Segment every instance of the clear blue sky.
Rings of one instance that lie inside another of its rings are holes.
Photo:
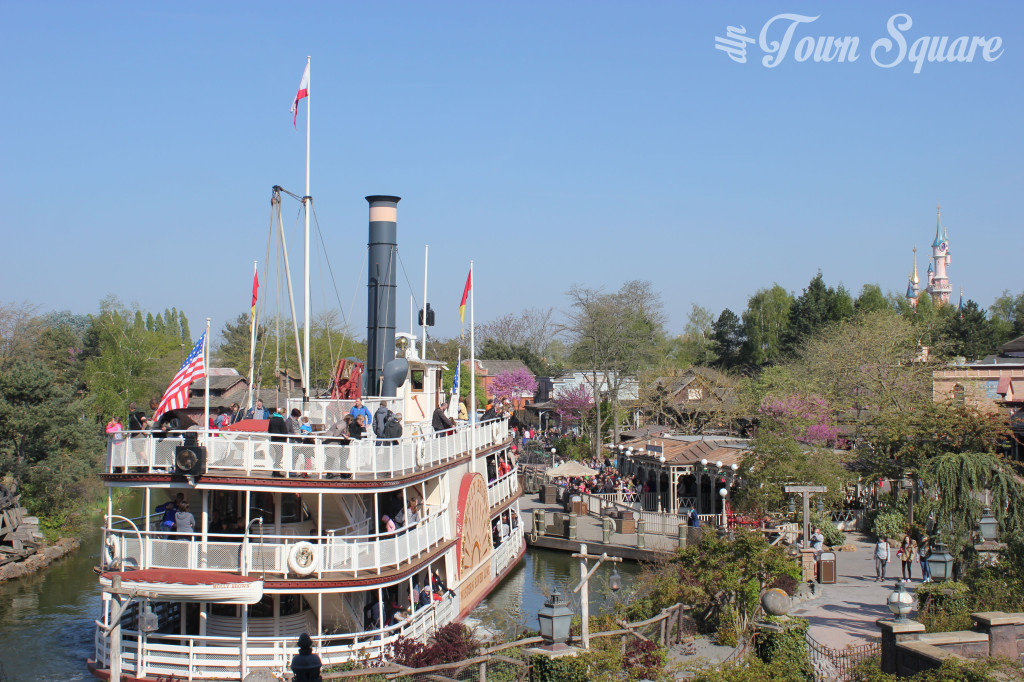
[[[692,303],[742,312],[751,293],[774,282],[798,293],[820,267],[828,283],[843,283],[856,293],[865,282],[903,292],[915,244],[923,276],[939,200],[951,239],[951,283],[986,308],[1003,289],[1024,290],[1019,268],[1024,10],[1017,3],[818,3],[772,0],[760,2],[310,2],[7,2],[1,32],[0,228],[6,248],[0,275],[0,300],[32,300],[43,308],[91,312],[108,293],[152,310],[175,306],[187,311],[194,331],[210,315],[215,329],[247,308],[253,259],[264,260],[272,184],[303,193],[305,107],[294,130],[288,109],[308,53],[312,58],[312,192],[344,306],[357,334],[364,332],[366,194],[400,194],[399,231],[404,266],[420,299],[424,243],[430,243],[430,294],[441,336],[458,333],[457,306],[470,258],[477,267],[477,320],[538,305],[565,309],[564,291],[574,283],[616,289],[625,279],[650,279],[663,294],[672,332],[680,332]],[[859,36],[859,59],[851,64],[797,62],[791,52],[777,68],[765,68],[756,44],[741,65],[713,47],[728,25],[743,26],[756,38],[766,20],[782,12],[821,16],[793,36]],[[872,63],[870,49],[897,10],[912,16],[907,43],[926,35],[1002,37],[1002,55],[994,62],[925,63],[918,75],[909,60],[889,69]],[[284,208],[294,269],[300,268],[300,206],[290,201]],[[315,308],[335,302],[329,283],[326,296],[314,272]],[[405,327],[409,290],[399,292],[399,319]]]

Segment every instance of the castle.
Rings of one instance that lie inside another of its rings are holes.
[[[933,304],[949,304],[952,287],[949,281],[947,269],[951,262],[948,235],[946,229],[941,220],[941,207],[937,207],[937,221],[935,238],[932,245],[932,258],[927,271],[927,284],[924,290],[930,294]],[[920,287],[920,281],[917,270],[916,251],[915,246],[913,271],[910,275],[906,295],[907,301],[916,308]]]

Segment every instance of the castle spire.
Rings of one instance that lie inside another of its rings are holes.
[[[941,221],[941,204],[937,204],[937,216],[936,235],[932,247],[938,247],[944,240],[944,232]]]
[[[916,250],[917,252],[916,245],[913,249],[914,257],[913,270],[911,278],[912,283],[915,285],[919,284],[919,279],[917,267],[916,256]]]

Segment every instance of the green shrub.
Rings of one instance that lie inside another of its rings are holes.
[[[916,595],[918,602],[918,620],[926,626],[928,632],[945,632],[971,629],[973,621],[970,617],[972,602],[970,590],[964,583],[955,581],[919,585],[916,589]]]
[[[872,532],[876,537],[897,538],[905,533],[907,525],[907,519],[905,515],[896,511],[883,511],[876,514],[872,526]]]
[[[845,534],[836,527],[829,515],[816,512],[811,512],[811,524],[820,528],[824,537],[824,544],[833,547],[839,546],[844,544],[846,540]]]
[[[738,627],[737,620],[737,615],[731,605],[726,605],[720,612],[717,621],[717,625],[714,636],[715,643],[721,646],[726,646],[735,647],[739,643],[737,631]]]
[[[693,682],[806,682],[807,678],[800,671],[787,668],[785,662],[781,660],[766,664],[755,656],[749,656],[743,660],[735,663],[725,664],[719,664],[695,670],[690,678]]]
[[[878,658],[862,661],[856,665],[847,679],[851,682],[1000,682],[1011,679],[1021,679],[1024,668],[1019,664],[989,659],[974,659],[966,660],[948,659],[937,669],[921,672],[906,678],[884,673],[880,669],[880,662]]]
[[[754,651],[757,657],[766,663],[777,663],[785,669],[804,676],[805,680],[814,680],[814,675],[809,654],[806,637],[809,624],[807,620],[800,618],[769,616],[764,621],[779,626],[780,630],[761,629],[757,634]]]

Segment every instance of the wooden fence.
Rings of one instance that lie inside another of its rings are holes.
[[[421,668],[411,668],[393,663],[375,662],[357,670],[322,673],[323,680],[361,679],[374,675],[383,680],[404,680],[439,682],[485,682],[489,680],[525,681],[529,679],[531,666],[530,656],[525,650],[544,644],[542,637],[531,637],[486,648],[477,657],[457,662]],[[621,651],[625,652],[630,637],[668,647],[679,643],[692,636],[696,632],[695,623],[687,613],[692,607],[682,604],[674,604],[648,620],[632,623],[621,621],[619,629],[591,634],[591,639],[619,637]],[[570,639],[569,644],[580,646],[579,640]]]

